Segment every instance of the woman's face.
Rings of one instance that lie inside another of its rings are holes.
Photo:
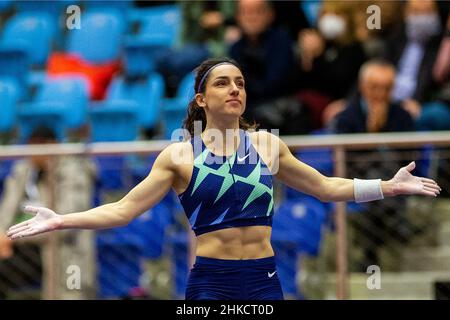
[[[207,114],[220,115],[226,115],[239,117],[244,113],[246,102],[245,82],[242,73],[236,66],[229,64],[225,64],[214,68],[210,73],[208,77],[204,93],[200,93],[196,95],[196,101],[199,106],[204,108]]]

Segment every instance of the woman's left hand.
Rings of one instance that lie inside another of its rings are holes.
[[[441,189],[437,183],[433,180],[428,178],[420,177],[415,176],[411,174],[415,167],[415,162],[411,162],[406,166],[401,168],[389,182],[393,183],[395,195],[420,195],[436,197],[440,193]]]

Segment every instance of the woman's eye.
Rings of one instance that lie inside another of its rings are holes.
[[[216,83],[216,85],[221,86],[226,85],[225,81],[220,81]]]
[[[244,83],[243,82],[239,82],[238,81],[237,86],[243,88],[244,87]]]

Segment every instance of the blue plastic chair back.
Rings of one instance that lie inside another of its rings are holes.
[[[8,10],[12,5],[13,1],[11,0],[4,0],[0,1],[0,12],[3,12]]]
[[[97,10],[83,13],[82,26],[80,29],[70,30],[68,44],[68,52],[78,54],[83,58],[92,63],[97,64],[107,63],[119,58],[122,41],[122,37],[124,30],[124,23],[123,16],[119,11],[111,9],[112,10]]]
[[[181,26],[181,11],[178,5],[164,5],[151,8],[129,10],[128,19],[131,25],[137,25],[137,32],[126,37],[124,48],[124,66],[127,75],[133,77],[144,76],[156,70],[161,61],[166,61],[168,50],[175,45],[178,39]]]
[[[13,44],[4,43],[0,45],[0,76],[12,78],[21,88],[21,96],[23,96],[24,88],[26,88],[28,84],[29,64],[29,58],[27,52]]]
[[[65,13],[63,9],[70,5],[78,5],[80,1],[78,0],[22,0],[18,1],[14,1],[16,6],[17,12],[34,12],[32,13],[41,12],[45,12],[50,14],[55,17]]]
[[[98,298],[121,298],[129,296],[131,290],[139,286],[139,280],[143,271],[141,265],[142,252],[140,248],[130,244],[114,245],[110,245],[97,239],[97,249],[98,279],[99,284],[98,293]]]
[[[9,175],[10,174],[15,161],[16,160],[5,159],[0,161],[0,197],[1,199],[4,187],[4,183],[6,179]]]
[[[94,157],[95,164],[98,169],[98,184],[97,186],[98,190],[96,190],[99,198],[103,192],[120,191],[128,189],[129,185],[128,178],[128,174],[126,164],[126,157],[122,155],[106,155],[104,156],[100,156]]]
[[[143,256],[150,259],[155,259],[161,257],[166,239],[166,231],[169,225],[173,224],[173,217],[169,208],[163,203],[159,203],[150,210],[146,212],[137,219],[140,223],[137,232],[142,235],[145,245],[143,249]]]
[[[435,147],[432,145],[424,145],[420,150],[420,159],[415,160],[416,164],[416,168],[413,172],[414,175],[424,177],[428,177],[432,178],[432,171],[431,173],[432,162],[434,155]]]
[[[16,45],[19,49],[23,49],[28,54],[30,63],[40,65],[44,65],[46,62],[51,49],[52,41],[55,33],[56,21],[50,14],[43,12],[28,12],[24,13],[20,13],[14,16],[6,23],[3,34],[2,43],[6,43],[11,46]]]
[[[297,287],[297,283],[296,280],[298,271],[297,262],[298,256],[298,252],[297,248],[295,244],[284,241],[279,241],[273,240],[272,245],[275,253],[275,257],[277,272],[284,295],[297,296],[299,291]]]
[[[177,91],[177,96],[172,99],[165,99],[163,108],[164,112],[165,134],[165,138],[170,139],[174,131],[182,127],[182,123],[185,118],[187,114],[187,108],[190,101],[194,96],[195,73],[191,72],[184,77]]]
[[[181,8],[177,5],[163,5],[150,8],[142,9],[137,9],[130,11],[129,18],[131,21],[138,24],[139,28],[137,35],[138,35],[139,39],[144,40],[147,45],[151,44],[157,46],[163,46],[170,47],[174,45],[178,39],[181,26]]]
[[[318,200],[312,197],[305,197],[300,201],[285,201],[277,210],[273,223],[273,229],[272,233],[274,241],[282,242],[286,241],[290,243],[295,242],[299,251],[307,253],[311,255],[316,255],[319,253],[323,223],[326,221],[327,214],[325,206]]]
[[[182,232],[171,235],[168,240],[171,246],[172,251],[171,253],[173,274],[175,279],[173,291],[174,299],[176,299],[184,297],[187,284],[188,277],[189,271],[188,269],[189,253],[188,237],[186,232]]]
[[[17,115],[18,86],[13,80],[5,78],[0,78],[0,132],[4,132],[9,131],[16,125]]]
[[[87,81],[83,77],[75,76],[58,76],[58,77],[46,79],[43,85],[38,92],[35,101],[38,104],[34,107],[48,108],[49,106],[58,110],[64,115],[65,123],[69,128],[76,128],[86,123],[87,117],[87,108],[89,97]]]
[[[136,102],[138,106],[138,115],[139,125],[148,128],[154,128],[158,123],[161,117],[161,102],[164,95],[164,81],[161,75],[153,72],[148,78],[136,80],[127,80],[122,77],[115,78],[108,89],[107,100],[109,101],[122,100],[128,100]]]
[[[113,101],[106,101],[98,104],[90,109],[89,113],[91,129],[91,140],[95,142],[104,141],[102,142],[127,141],[132,141],[137,139],[139,132],[138,105],[135,101],[125,100],[115,100]]]
[[[119,10],[127,10],[133,6],[133,1],[127,0],[111,0],[107,1],[103,0],[84,0],[83,3],[84,8],[89,11],[91,10],[98,9],[104,10],[105,9],[111,8]]]

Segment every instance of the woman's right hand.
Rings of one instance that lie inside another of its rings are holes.
[[[51,231],[56,230],[62,225],[62,216],[47,208],[43,207],[26,206],[24,210],[29,213],[36,214],[33,218],[13,226],[9,228],[7,232],[7,236],[11,239],[15,239],[29,236],[33,236],[39,234]]]

